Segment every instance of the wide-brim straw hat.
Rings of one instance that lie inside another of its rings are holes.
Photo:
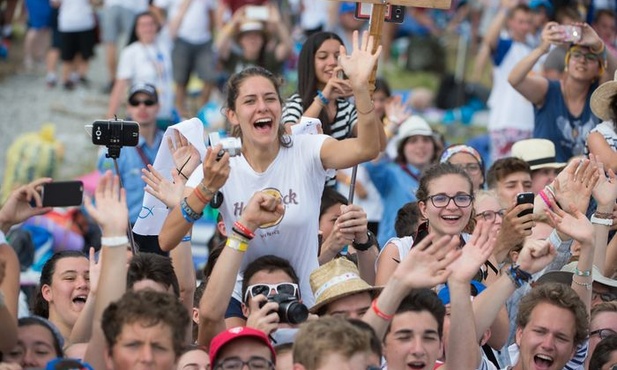
[[[536,283],[539,284],[551,282],[556,282],[565,284],[570,286],[572,282],[572,277],[576,269],[578,262],[574,261],[566,265],[559,271],[551,271],[544,274],[539,278],[537,279]],[[617,280],[606,277],[602,274],[598,268],[594,264],[592,271],[592,276],[593,282],[596,282],[612,288],[617,288]]]
[[[598,117],[605,121],[611,120],[610,104],[611,100],[617,92],[617,71],[615,71],[614,80],[605,82],[596,89],[592,94],[590,104],[592,112]]]
[[[561,168],[565,167],[566,163],[556,161],[555,145],[552,141],[545,139],[527,139],[516,142],[512,145],[511,152],[512,156],[522,159],[529,164],[531,171],[543,168]]]
[[[382,287],[374,287],[370,285],[361,278],[359,271],[355,264],[346,258],[337,258],[321,266],[313,271],[310,276],[310,283],[315,299],[315,304],[311,307],[309,311],[314,314],[316,313],[324,306],[335,300],[351,295],[364,292],[376,293],[381,291]]]

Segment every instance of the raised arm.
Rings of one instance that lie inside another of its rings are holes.
[[[159,243],[162,250],[169,251],[176,247],[181,241],[184,236],[191,230],[193,223],[198,218],[193,218],[186,212],[186,208],[198,215],[203,213],[203,211],[216,192],[223,186],[227,179],[230,171],[229,162],[229,154],[225,153],[217,162],[216,155],[222,148],[220,144],[213,148],[209,147],[206,154],[203,164],[204,177],[198,186],[182,201],[180,205],[171,209],[167,217],[159,234]]]
[[[549,51],[551,43],[551,39],[554,43],[561,43],[562,36],[560,32],[554,27],[559,25],[555,22],[548,22],[545,26],[542,32],[542,43],[514,66],[508,78],[508,82],[520,93],[528,100],[535,105],[539,106],[543,105],[548,88],[548,80],[542,76],[530,74],[531,70],[541,57]]]
[[[617,199],[617,177],[611,168],[606,176],[602,162],[598,162],[598,168],[597,170],[599,179],[597,183],[593,188],[592,194],[597,203],[597,207],[595,212],[593,225],[594,229],[594,241],[595,247],[593,263],[602,273],[606,275],[607,271],[605,264],[607,260],[607,251],[609,228],[613,220],[613,208],[615,204],[615,199]],[[594,158],[591,153],[590,158]]]
[[[227,241],[214,267],[206,288],[199,305],[199,321],[198,344],[208,347],[213,337],[225,329],[224,315],[233,291],[244,253],[250,246],[250,235],[242,235],[243,230],[238,231],[233,230],[228,237]],[[257,192],[249,201],[238,222],[245,228],[253,232],[261,225],[276,221],[284,214],[284,207],[277,199],[263,192]]]
[[[496,239],[495,233],[491,233],[492,224],[483,221],[479,221],[468,243],[463,247],[461,256],[450,265],[452,272],[448,278],[448,284],[450,295],[450,323],[448,341],[446,348],[446,367],[452,369],[477,369],[481,360],[481,352],[476,332],[475,321],[468,319],[473,316],[470,288],[471,281],[481,267],[491,255]]]
[[[330,138],[323,143],[320,154],[324,168],[338,169],[351,167],[355,165],[376,158],[381,148],[381,137],[385,141],[385,135],[382,124],[375,114],[369,87],[369,78],[381,52],[381,45],[375,53],[372,53],[374,40],[366,31],[359,40],[357,31],[354,31],[352,52],[349,56],[342,45],[339,63],[348,77],[352,88],[358,115],[357,130],[357,137],[343,140],[338,140]]]
[[[88,212],[101,228],[102,232],[102,248],[99,258],[101,267],[92,327],[92,334],[84,360],[97,369],[105,367],[104,349],[106,345],[101,323],[103,312],[110,303],[119,299],[126,292],[127,260],[127,249],[129,245],[127,235],[127,225],[128,211],[125,190],[120,188],[118,176],[112,175],[111,171],[107,171],[99,181],[95,193],[96,206],[86,197],[85,206]]]

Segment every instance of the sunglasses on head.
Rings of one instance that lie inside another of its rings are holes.
[[[247,302],[249,295],[253,298],[258,295],[269,296],[271,291],[274,290],[278,294],[283,294],[292,295],[298,298],[298,285],[294,283],[280,283],[276,284],[256,284],[248,286],[244,298],[244,302]]]
[[[134,99],[129,99],[128,103],[132,106],[134,106],[135,107],[141,105],[139,104],[144,104],[144,105],[149,107],[155,105],[157,102],[151,99],[142,100]]]

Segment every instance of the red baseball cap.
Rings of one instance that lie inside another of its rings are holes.
[[[212,339],[209,350],[210,362],[212,368],[214,368],[216,359],[218,354],[223,347],[237,339],[242,338],[253,338],[261,342],[268,347],[272,355],[272,362],[276,364],[276,353],[269,339],[265,333],[256,329],[248,327],[235,327],[220,333]]]

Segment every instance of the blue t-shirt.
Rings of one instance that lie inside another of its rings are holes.
[[[569,112],[563,96],[561,90],[559,81],[549,81],[549,85],[543,106],[541,107],[534,106],[535,119],[534,138],[542,138],[550,140],[555,144],[557,162],[566,162],[572,157],[578,155],[583,155],[586,143],[586,138],[590,131],[598,124],[599,120],[592,112],[590,106],[590,98],[598,83],[591,84],[586,100],[584,108],[580,116],[576,117]]]

